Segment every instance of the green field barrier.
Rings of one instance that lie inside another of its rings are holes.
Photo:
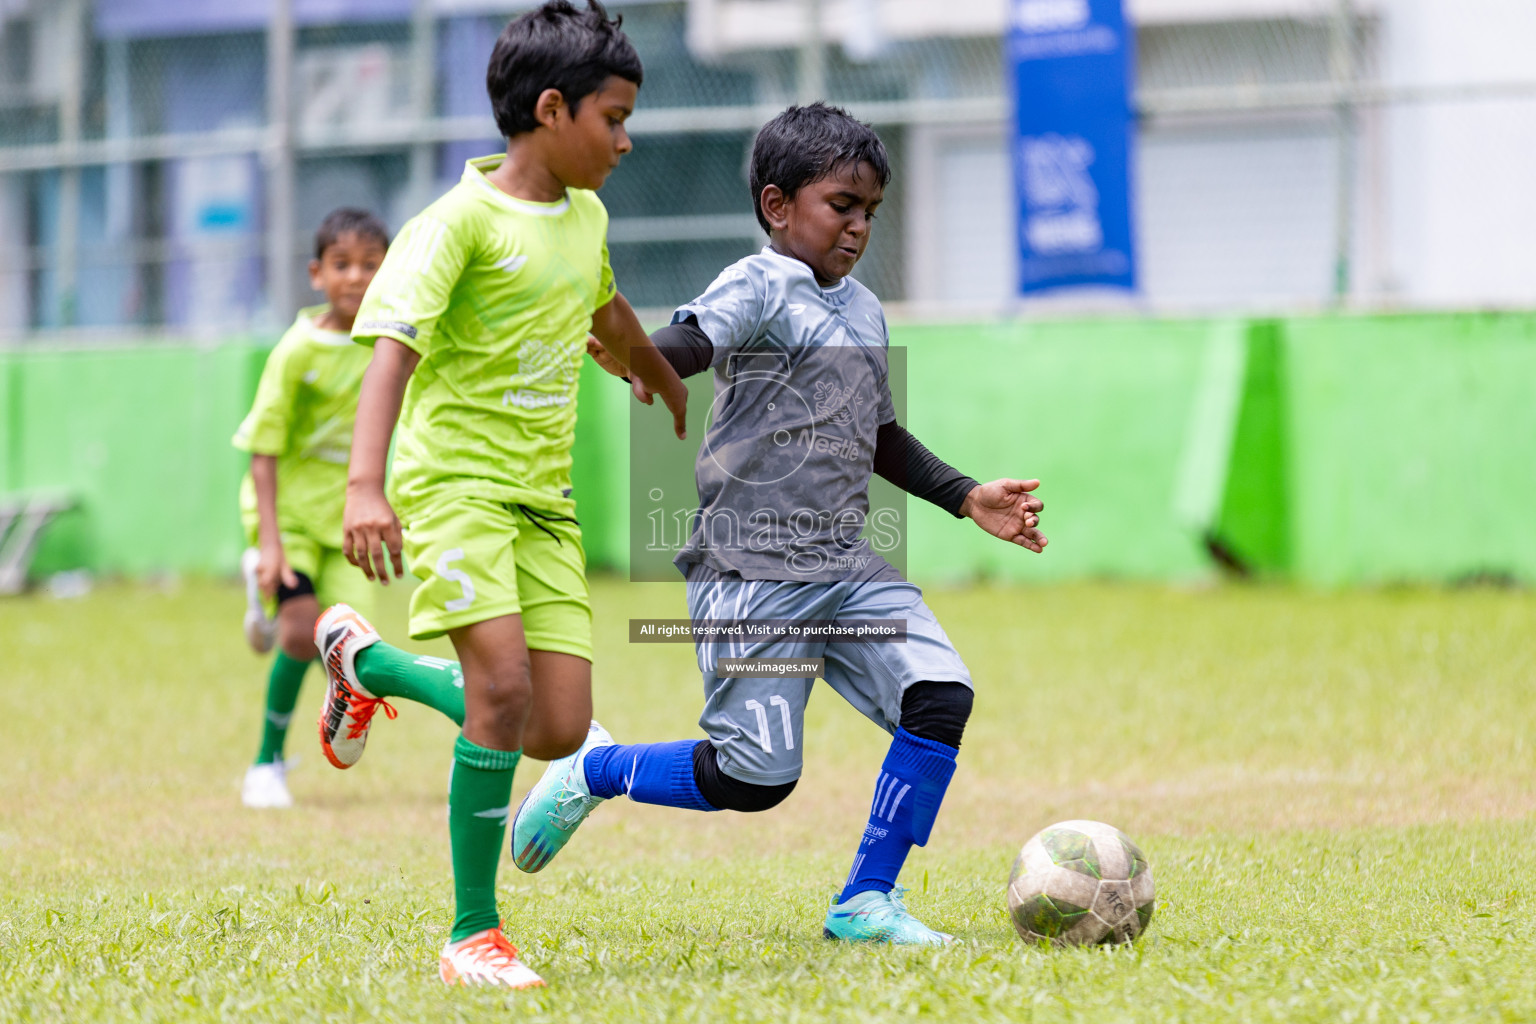
[[[963,579],[978,576],[1010,580],[1041,580],[1088,576],[1183,579],[1209,572],[1210,562],[1194,533],[1174,515],[1175,491],[1202,359],[1214,326],[1204,321],[1122,321],[999,324],[973,327],[911,326],[893,329],[893,342],[908,350],[907,425],[934,453],[977,479],[1039,477],[1046,510],[1042,525],[1051,543],[1041,556],[1005,544],[925,503],[912,500],[909,572],[919,579]]]
[[[74,495],[78,507],[51,523],[33,564],[37,576],[75,567],[111,574],[141,575],[164,571],[224,573],[235,566],[244,543],[238,520],[237,489],[250,459],[229,444],[252,399],[268,349],[248,343],[233,343],[202,350],[170,345],[92,349],[0,351],[0,494],[46,489]],[[592,494],[581,509],[594,566],[621,565],[624,553],[623,497],[625,484],[622,446],[607,442],[614,423],[623,428],[628,390],[601,387],[610,380],[590,364],[586,372],[606,379],[583,388],[578,431],[579,456],[573,482],[582,494]]]
[[[1536,315],[1445,314],[1216,321],[1127,319],[896,326],[892,343],[907,350],[906,424],[937,454],[978,478],[1039,476],[1051,545],[1043,556],[1006,546],[920,502],[911,502],[908,571],[919,580],[1055,580],[1090,576],[1184,581],[1210,575],[1221,562],[1249,573],[1326,585],[1489,578],[1536,581],[1536,533],[1525,522],[1536,495]],[[71,492],[79,506],[50,527],[34,566],[39,574],[77,567],[134,575],[163,571],[228,572],[242,546],[234,500],[246,459],[227,443],[253,395],[265,351],[247,342],[207,348],[172,346],[0,350],[0,494],[46,489]],[[592,568],[624,568],[628,551],[629,390],[588,363],[583,373],[573,483]],[[710,381],[693,379],[694,401],[708,400]]]
[[[0,353],[8,394],[0,482],[6,492],[46,489],[73,495],[78,505],[49,527],[33,565],[40,574],[81,566],[100,572],[139,575],[165,570],[223,572],[235,565],[241,548],[234,501],[244,464],[228,442],[244,413],[254,387],[252,350],[248,345],[231,344],[205,349],[168,346]]]
[[[1294,319],[1283,324],[1284,476],[1287,485],[1289,570],[1297,578],[1324,584],[1493,578],[1536,581],[1536,531],[1531,522],[1536,503],[1536,316],[1506,314]]]

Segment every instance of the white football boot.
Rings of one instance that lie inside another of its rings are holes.
[[[246,807],[266,809],[289,808],[293,803],[286,781],[287,764],[282,760],[268,763],[251,765],[246,772],[242,786],[242,802]]]

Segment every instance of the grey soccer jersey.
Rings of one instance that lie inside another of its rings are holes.
[[[689,539],[677,556],[678,565],[699,564],[749,580],[794,580],[806,582],[900,578],[864,537],[877,427],[895,419],[888,377],[888,335],[882,309],[871,292],[850,277],[829,289],[819,287],[808,265],[767,248],[728,267],[699,298],[675,311],[673,323],[693,316],[714,346],[715,396],[695,469],[700,508]],[[867,532],[894,541],[894,524],[878,521]]]

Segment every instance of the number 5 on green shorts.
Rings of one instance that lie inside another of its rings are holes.
[[[466,496],[430,506],[421,512],[402,513],[404,552],[413,573],[424,582],[411,596],[409,633],[414,640],[429,639],[461,627],[506,615],[521,614],[528,647],[592,659],[591,612],[580,526],[575,520],[527,506]]]

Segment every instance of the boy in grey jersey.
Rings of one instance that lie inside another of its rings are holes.
[[[886,325],[880,305],[867,288],[848,277],[824,289],[808,265],[769,246],[723,271],[702,296],[677,310],[673,323],[691,327],[708,339],[717,385],[712,420],[695,467],[701,514],[677,561],[745,578],[824,583],[879,578],[900,578],[861,535],[869,509],[868,491],[880,425],[896,420],[889,384]]]
[[[864,538],[869,482],[874,473],[1005,540],[1040,552],[1038,481],[1000,480],[983,485],[939,461],[897,423],[889,387],[887,326],[877,300],[849,275],[868,241],[870,222],[891,174],[883,146],[873,131],[833,107],[792,107],[760,130],[751,156],[754,206],[771,245],[725,270],[699,299],[678,309],[672,325],[653,336],[682,377],[712,367],[716,391],[711,423],[695,464],[701,509],[677,561],[687,578],[689,613],[696,623],[792,621],[905,620],[904,642],[834,642],[781,632],[697,643],[706,701],[701,721],[708,740],[620,746],[595,722],[577,754],[552,763],[517,811],[512,842],[513,861],[526,872],[545,867],[597,802],[623,793],[635,801],[702,810],[764,811],[786,798],[800,776],[804,709],[814,679],[732,674],[725,658],[824,658],[824,680],[893,737],[846,885],[823,921],[828,938],[928,945],[949,940],[911,915],[894,883],[912,845],[925,845],[950,778],[972,701],[970,674],[920,595]],[[595,358],[613,373],[621,369],[589,342]]]

